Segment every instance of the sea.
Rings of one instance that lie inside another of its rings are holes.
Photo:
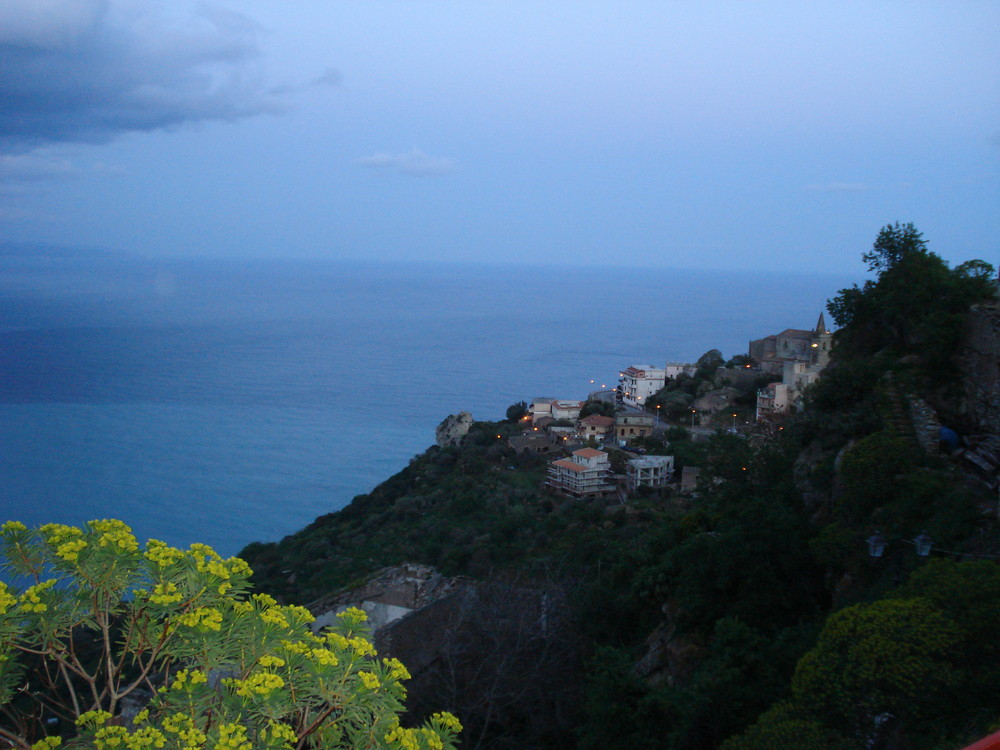
[[[123,518],[141,539],[158,538],[178,547],[204,541],[228,557],[254,541],[276,541],[370,490],[434,442],[434,428],[448,415],[465,410],[481,421],[502,419],[508,404],[541,396],[576,399],[616,386],[619,370],[631,365],[693,360],[714,347],[727,356],[746,352],[749,340],[791,328],[813,328],[828,299],[853,280],[828,274],[435,263],[212,259],[150,259],[124,254],[18,246],[0,252],[0,521],[80,523],[97,518]]]

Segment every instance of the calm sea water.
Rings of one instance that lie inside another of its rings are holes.
[[[826,300],[851,279],[817,275],[483,266],[184,260],[157,262],[113,256],[14,255],[0,256],[0,519],[78,523],[101,517],[122,517],[142,538],[153,536],[181,546],[203,540],[228,556],[253,540],[276,540],[374,487],[432,442],[434,427],[448,414],[467,409],[480,419],[500,419],[509,403],[538,396],[582,398],[602,384],[614,387],[618,370],[630,364],[692,361],[709,348],[720,348],[726,356],[746,351],[747,340],[792,327],[812,328]]]

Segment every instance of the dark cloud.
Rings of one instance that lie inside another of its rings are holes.
[[[26,151],[49,142],[107,142],[123,132],[153,130],[195,121],[230,120],[284,109],[279,100],[267,91],[258,66],[257,26],[246,17],[212,5],[190,5],[181,0],[4,0],[0,5],[0,99],[3,103],[3,116],[0,120],[0,143],[7,152]]]

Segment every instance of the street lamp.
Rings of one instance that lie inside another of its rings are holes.
[[[881,558],[889,542],[877,529],[874,534],[867,538],[866,542],[868,546],[869,554],[871,558]],[[903,540],[912,542],[915,546],[917,555],[922,558],[928,557],[933,547],[933,540],[925,530],[913,540]]]
[[[736,427],[736,419],[737,415],[736,413],[732,413],[733,422],[732,423],[732,428],[735,433]]]
[[[695,409],[691,409],[691,426],[693,430],[694,424],[694,422],[696,411]]]
[[[661,405],[657,404],[656,407],[656,413],[655,411],[656,419],[656,427],[659,428],[660,424],[659,420],[659,416]]]
[[[866,540],[869,550],[870,557],[874,558],[878,558],[882,556],[887,544],[886,540],[877,529],[875,533]]]
[[[933,545],[933,540],[927,533],[925,530],[913,540],[916,547],[917,556],[926,557],[929,555]]]

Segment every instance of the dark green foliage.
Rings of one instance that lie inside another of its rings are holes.
[[[844,454],[841,465],[844,488],[840,496],[839,511],[849,521],[858,522],[870,517],[876,507],[893,502],[898,496],[900,476],[913,470],[915,466],[915,448],[907,441],[893,436],[882,430],[863,439]]]
[[[593,415],[600,415],[613,417],[615,414],[615,406],[613,401],[600,399],[588,399],[584,404],[580,413],[580,418],[584,418]]]
[[[997,286],[992,280],[992,266],[982,261],[969,262],[952,271],[943,259],[926,249],[926,242],[912,224],[902,225],[897,224],[883,227],[871,251],[863,256],[871,271],[878,271],[878,278],[842,291],[828,303],[828,311],[841,328],[835,336],[835,350],[840,360],[870,357],[884,350],[899,355],[911,354],[917,356],[923,374],[938,382],[947,381],[954,373],[951,363],[960,336],[962,323],[971,303],[997,299]]]
[[[526,402],[522,401],[510,405],[506,411],[506,422],[515,423],[519,421],[524,417],[528,415],[528,406]]]
[[[694,378],[699,379],[710,378],[714,376],[718,368],[725,365],[726,360],[718,349],[711,349],[700,356],[696,362],[697,369]]]
[[[949,695],[960,679],[950,656],[961,643],[962,633],[949,618],[927,600],[916,598],[889,600],[847,608],[829,618],[814,649],[799,662],[793,682],[793,693],[797,701],[822,723],[860,743],[877,731],[880,716],[889,714],[902,725],[920,724],[949,701]]]

